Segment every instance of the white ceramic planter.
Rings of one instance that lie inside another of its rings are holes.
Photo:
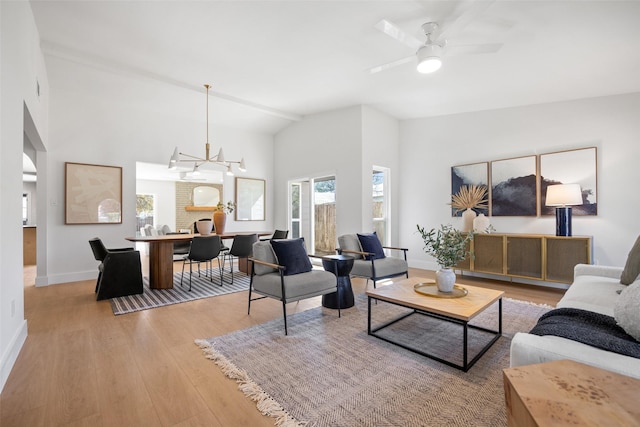
[[[213,228],[213,221],[209,220],[199,220],[201,221],[197,221],[196,225],[198,232],[202,235],[210,235]]]
[[[436,284],[439,291],[448,293],[452,292],[455,284],[456,276],[454,272],[451,268],[442,268],[436,272]]]

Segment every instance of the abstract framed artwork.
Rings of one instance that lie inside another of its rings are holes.
[[[500,160],[491,162],[491,216],[537,216],[537,155]]]
[[[122,167],[65,162],[65,224],[69,225],[76,224],[102,224],[106,223],[117,224],[122,224]]]
[[[489,189],[488,185],[489,181],[488,176],[488,162],[480,162],[482,163],[477,163],[453,166],[451,168],[451,195],[454,195],[459,192],[460,188],[465,185],[482,185]],[[451,209],[452,216],[462,216],[462,210],[456,213],[456,209]],[[489,214],[488,209],[479,210],[475,213]]]
[[[572,206],[572,215],[597,215],[597,148],[592,146],[587,148],[540,154],[540,209],[542,215],[551,215],[555,214],[555,208],[545,206],[547,186],[557,184],[580,184],[584,204],[580,206]]]

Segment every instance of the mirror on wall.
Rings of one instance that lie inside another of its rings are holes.
[[[220,191],[216,188],[208,186],[198,186],[193,189],[193,206],[216,206],[220,200]]]
[[[236,221],[265,221],[265,193],[266,181],[263,179],[246,178],[236,177],[235,187],[236,193],[235,201],[236,205],[235,216]]]

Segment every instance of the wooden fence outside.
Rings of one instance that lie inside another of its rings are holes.
[[[336,203],[327,203],[315,205],[315,246],[314,250],[316,254],[322,254],[324,253],[331,254],[335,253],[337,241],[336,230]],[[383,217],[383,202],[373,202],[373,212],[375,217]],[[384,230],[376,230],[381,240],[384,245]],[[372,232],[369,230],[354,230],[353,233],[360,232]],[[380,222],[379,226],[384,226]]]

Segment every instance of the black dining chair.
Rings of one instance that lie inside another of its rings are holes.
[[[140,256],[140,252],[132,248],[115,248],[107,249],[99,237],[88,240],[95,259],[100,262],[99,268],[99,273],[95,289],[96,299],[100,300],[123,296],[143,293],[143,286]]]
[[[235,256],[236,259],[241,258],[248,258],[252,256],[252,252],[253,244],[258,241],[258,235],[254,234],[240,235],[240,234],[235,236],[231,247],[229,251],[226,256],[228,257],[229,261],[231,277],[231,285],[234,281],[233,260]]]
[[[213,235],[211,236],[194,236],[191,242],[189,253],[184,256],[180,284],[182,287],[185,265],[188,261],[190,266],[189,277],[189,292],[192,288],[193,263],[198,263],[198,274],[200,277],[200,263],[205,262],[205,274],[209,270],[211,281],[213,282],[212,260],[217,258],[220,277],[219,285],[223,286],[223,272],[219,257],[222,246],[220,236]]]
[[[264,241],[279,239],[287,239],[289,230],[280,230],[276,229],[271,237],[263,238],[259,240]]]

